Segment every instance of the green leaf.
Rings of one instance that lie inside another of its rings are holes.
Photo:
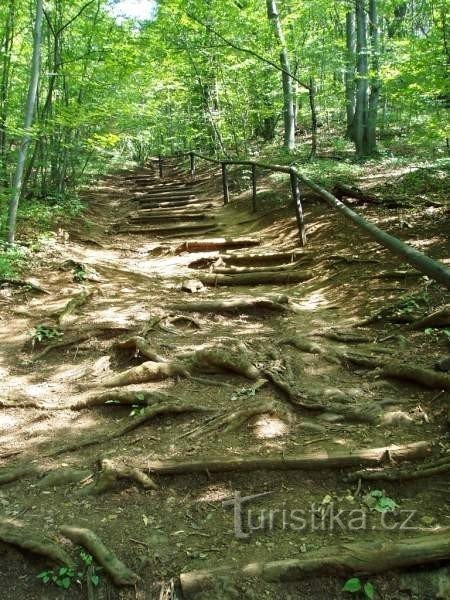
[[[96,588],[98,586],[100,581],[100,577],[99,576],[94,574],[93,576],[92,574],[90,578],[92,583]]]
[[[61,587],[64,589],[68,589],[71,585],[71,581],[70,577],[65,577],[65,578],[61,580]]]
[[[363,589],[366,597],[369,600],[374,600],[375,594],[375,590],[373,584],[370,582],[366,582]]]
[[[347,581],[342,589],[342,591],[352,593],[356,593],[362,590],[362,586],[361,582],[359,578],[352,578],[347,580]]]

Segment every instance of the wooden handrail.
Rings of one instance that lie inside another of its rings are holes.
[[[373,224],[351,209],[332,194],[301,173],[296,167],[279,165],[248,160],[228,159],[220,159],[209,157],[194,151],[189,151],[174,156],[178,157],[189,156],[191,175],[195,175],[195,157],[210,162],[221,165],[225,204],[229,203],[229,192],[227,166],[232,165],[246,166],[251,167],[252,174],[253,207],[256,211],[256,169],[285,173],[289,175],[299,231],[301,245],[306,245],[306,237],[300,190],[298,185],[299,181],[319,195],[330,206],[345,216],[376,241],[413,266],[419,271],[450,289],[450,269],[440,262],[431,258]],[[162,158],[160,155],[159,160],[160,173],[162,174]]]

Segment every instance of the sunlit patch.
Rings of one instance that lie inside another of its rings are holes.
[[[286,435],[289,429],[286,423],[274,416],[267,415],[259,417],[255,424],[255,433],[258,438],[263,439],[268,439],[280,437]]]
[[[198,502],[216,502],[221,501],[230,497],[230,490],[222,485],[211,485],[195,500]]]
[[[19,420],[14,417],[9,415],[0,415],[0,429],[9,429],[17,425],[18,421]]]
[[[296,303],[301,309],[311,311],[317,309],[318,307],[328,303],[328,300],[324,296],[322,292],[318,291],[312,293],[301,301],[297,300]]]

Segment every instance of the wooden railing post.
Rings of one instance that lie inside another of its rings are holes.
[[[190,152],[190,176],[193,177],[195,176],[195,156],[194,152]]]
[[[222,174],[223,191],[224,201],[224,205],[227,205],[229,202],[229,187],[228,180],[227,163],[223,161],[221,162]]]
[[[159,168],[159,177],[162,178],[163,176],[163,159],[161,153],[158,158]]]
[[[257,208],[257,181],[256,168],[256,164],[252,162],[252,208],[253,212],[256,212]]]
[[[297,174],[294,170],[290,170],[290,176],[291,186],[295,209],[298,228],[299,231],[300,241],[302,247],[306,245],[306,233],[305,228],[303,211],[301,201],[301,197],[300,193],[299,182]]]

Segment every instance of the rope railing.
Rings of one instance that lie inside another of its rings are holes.
[[[358,227],[380,244],[388,249],[421,272],[450,289],[450,269],[439,261],[435,260],[373,224],[351,209],[332,194],[302,174],[296,167],[257,162],[258,161],[213,158],[194,151],[189,151],[170,156],[158,155],[159,175],[163,177],[164,160],[189,157],[189,168],[190,176],[194,178],[196,171],[196,159],[204,160],[221,166],[224,204],[229,204],[230,198],[228,171],[228,166],[232,165],[247,166],[251,168],[252,178],[252,207],[255,212],[257,208],[257,169],[284,173],[289,175],[301,246],[306,246],[306,233],[304,215],[301,200],[300,182],[305,186],[317,193],[327,204],[351,221]]]

